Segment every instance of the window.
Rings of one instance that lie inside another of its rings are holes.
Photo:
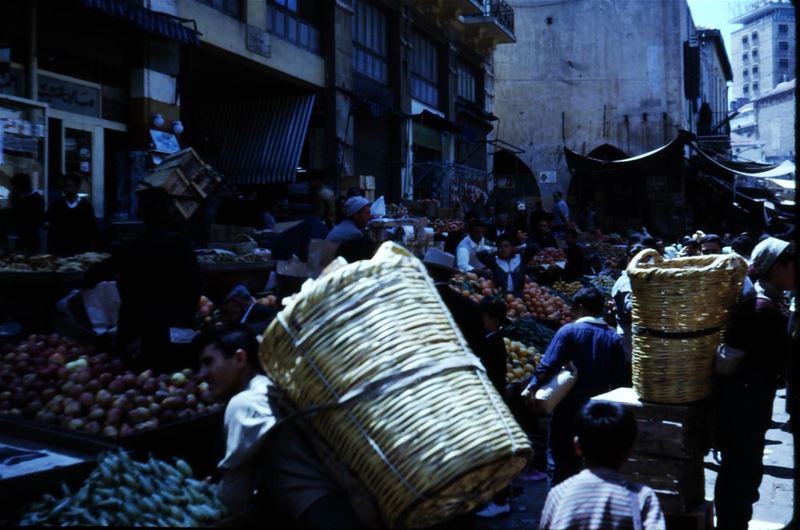
[[[221,12],[238,20],[243,20],[243,9],[242,0],[197,0],[201,3]]]
[[[788,35],[788,25],[784,24],[779,24],[778,27],[778,34],[781,35]]]
[[[742,39],[742,45],[745,49],[746,48],[749,46],[749,40],[747,36],[743,36]]]
[[[758,34],[757,32],[753,32],[751,35],[751,40],[754,45],[758,43],[758,38],[759,40]]]
[[[411,55],[411,66],[412,98],[437,107],[439,102],[438,79],[438,51],[434,43],[414,31],[411,37],[412,46]]]
[[[785,41],[781,41],[778,43],[778,47],[779,51],[784,53],[788,52],[789,47],[789,43]]]
[[[744,69],[742,73],[743,78],[748,78],[749,74],[749,71],[746,69]]]
[[[476,69],[469,65],[459,61],[458,66],[458,76],[457,95],[466,100],[477,103],[477,77]]]
[[[753,61],[757,61],[759,56],[758,51],[759,50],[756,49],[752,50],[751,54]]]
[[[745,65],[749,64],[749,56],[747,53],[743,53],[745,54],[742,54],[742,61]]]
[[[743,88],[743,92],[745,95],[749,94],[749,87],[746,85],[744,85]]]
[[[789,66],[789,62],[788,59],[782,58],[783,59],[779,59],[779,63],[778,65],[780,70],[788,70]]]
[[[355,14],[353,18],[353,35],[354,39],[353,56],[353,67],[355,71],[383,84],[388,84],[387,41],[387,17],[384,12],[365,0],[358,0],[355,6]]]
[[[758,82],[754,82],[752,85],[752,88],[754,93],[759,91],[759,86]]]
[[[757,66],[753,66],[752,68],[752,72],[754,77],[758,75],[759,73],[759,67]]]
[[[319,13],[315,5],[315,0],[273,0],[267,3],[267,31],[296,45],[316,53],[321,52],[320,33],[318,29]]]

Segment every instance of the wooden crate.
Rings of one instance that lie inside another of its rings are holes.
[[[640,401],[632,388],[620,388],[591,399],[616,402],[631,410],[637,422],[638,436],[629,460],[623,468],[622,473],[632,480],[650,486],[657,494],[664,513],[688,513],[704,501],[705,487],[703,460],[708,447],[711,422],[710,403],[706,401],[683,405],[654,404]]]

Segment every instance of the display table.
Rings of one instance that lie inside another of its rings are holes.
[[[27,330],[47,332],[53,329],[55,318],[55,304],[73,290],[82,286],[85,272],[15,272],[0,272],[0,320],[9,317],[20,322]]]
[[[203,280],[202,292],[214,301],[222,301],[234,286],[241,284],[245,285],[251,293],[255,294],[264,291],[270,273],[276,269],[276,260],[268,260],[266,261],[244,262],[235,262],[199,263],[199,269]]]
[[[685,405],[671,405],[642,402],[632,388],[620,388],[595,397],[590,401],[610,401],[621,405],[632,412],[637,422],[638,436],[629,460],[622,469],[622,473],[632,480],[649,486],[657,493],[662,510],[667,514],[679,515],[684,518],[693,514],[699,519],[707,519],[708,506],[704,504],[705,486],[703,460],[708,448],[712,423],[710,401],[706,400]],[[701,522],[699,528],[705,528]]]

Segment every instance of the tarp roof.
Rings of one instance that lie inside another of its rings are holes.
[[[793,175],[795,172],[795,164],[787,160],[776,166],[766,167],[762,170],[757,170],[751,169],[747,171],[741,169],[741,164],[722,162],[716,158],[711,156],[694,143],[690,143],[694,150],[709,162],[723,170],[739,176],[757,178],[773,178]]]
[[[572,171],[606,172],[619,170],[638,163],[658,161],[666,157],[674,157],[677,153],[682,157],[682,149],[685,143],[684,137],[680,135],[670,143],[658,148],[636,156],[611,161],[595,158],[580,154],[566,147],[564,148],[566,160],[569,167]]]

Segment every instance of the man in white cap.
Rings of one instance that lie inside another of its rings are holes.
[[[364,230],[371,218],[370,205],[372,204],[366,198],[359,196],[355,196],[347,199],[344,206],[344,215],[345,219],[335,226],[328,234],[326,240],[333,241],[339,243],[365,237]]]
[[[719,376],[717,387],[717,437],[722,459],[715,487],[715,500],[718,528],[746,530],[752,514],[752,504],[759,499],[758,490],[762,479],[765,436],[772,417],[773,403],[780,376],[785,367],[791,347],[791,341],[788,328],[788,309],[784,292],[793,290],[795,285],[795,270],[793,249],[789,242],[770,237],[762,241],[753,249],[751,259],[755,280],[755,294],[744,298],[733,312],[725,335],[727,348],[740,353],[739,360],[724,366],[718,363],[718,371],[726,373]]]

